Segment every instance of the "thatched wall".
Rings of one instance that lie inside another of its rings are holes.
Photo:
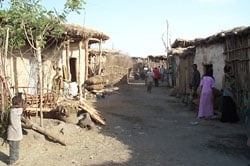
[[[243,101],[242,98],[244,97],[250,101],[250,34],[249,27],[247,30],[248,34],[242,33],[232,36],[227,36],[225,39],[225,47],[224,51],[226,64],[227,64],[233,67],[234,77],[235,75],[236,85],[235,94],[237,98],[238,106],[242,109],[243,105]]]
[[[93,71],[95,72],[94,75],[97,75],[100,66],[99,65],[99,61],[101,60],[101,65],[102,72],[101,74],[103,78],[105,83],[111,84],[115,84],[119,82],[122,78],[128,74],[128,68],[131,68],[133,64],[132,59],[132,58],[127,55],[122,54],[119,50],[103,50],[102,53],[101,59],[100,58],[100,51],[96,49],[91,49],[90,52],[89,57],[90,59],[89,64],[90,74],[93,74]]]
[[[192,65],[194,62],[195,49],[194,46],[189,46],[191,47],[183,48],[179,47],[171,50],[171,54],[175,57],[177,65],[176,83],[176,87],[178,88],[180,94],[185,94],[190,93],[189,84],[192,80],[192,75],[193,71],[192,69]]]
[[[150,69],[152,69],[156,67],[157,67],[164,65],[162,66],[167,67],[167,63],[168,59],[166,55],[160,55],[156,56],[150,55],[147,57],[147,64]]]
[[[121,81],[121,79],[128,74],[128,69],[132,67],[133,65],[133,63],[132,58],[127,55],[125,55],[120,53],[118,54],[111,54],[107,55],[107,61],[106,61],[104,73],[106,80],[107,81],[113,84],[115,84]]]

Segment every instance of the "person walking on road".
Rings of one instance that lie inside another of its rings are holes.
[[[146,80],[147,92],[150,93],[151,93],[153,84],[153,80],[154,74],[150,69],[146,74]]]
[[[160,77],[160,73],[158,68],[156,66],[153,70],[154,75],[154,79],[155,87],[159,87],[159,82],[158,81]]]
[[[163,83],[164,79],[165,69],[163,65],[162,65],[160,69],[160,78]]]

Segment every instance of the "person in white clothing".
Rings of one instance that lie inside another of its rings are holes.
[[[146,74],[146,80],[147,92],[150,93],[151,93],[152,88],[153,84],[153,80],[154,74],[150,69]]]
[[[9,123],[8,127],[7,138],[9,145],[9,165],[12,165],[17,163],[19,159],[19,144],[23,137],[22,130],[21,121],[21,117],[23,110],[23,101],[21,97],[22,96],[14,96],[12,100],[12,106],[10,110],[9,119]]]
[[[160,75],[161,77],[160,78],[163,83],[164,79],[165,69],[163,65],[162,65],[160,69]]]

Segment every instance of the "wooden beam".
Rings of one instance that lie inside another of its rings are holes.
[[[103,39],[100,40],[96,38],[89,38],[86,40],[91,41],[95,41],[99,42]]]
[[[82,59],[83,59],[82,56],[83,56],[82,49],[82,43],[84,42],[80,41],[79,46],[79,57],[78,61],[79,59],[78,70],[78,78],[79,92],[79,96],[81,99],[82,95],[82,83],[83,85],[82,78],[82,70],[81,72],[82,66],[82,62],[83,64]]]
[[[42,63],[41,47],[40,44],[41,46],[41,44],[39,40],[36,40],[36,52],[38,67],[38,74],[39,84],[38,88],[39,87],[38,89],[41,91],[39,91],[40,97],[39,108],[40,106],[40,124],[42,128],[43,126],[43,119],[42,104],[43,88],[43,78]],[[39,36],[40,40],[42,37],[43,36]]]
[[[83,109],[84,110],[89,113],[91,117],[101,124],[104,125],[106,125],[106,121],[105,120],[97,110],[89,105],[84,101],[79,101],[79,108]]]
[[[89,62],[87,61],[89,61],[88,54],[88,47],[89,39],[86,39],[84,42],[85,56],[85,76],[84,80],[87,80],[88,78],[88,66]]]
[[[101,59],[102,55],[102,38],[99,43],[99,53],[100,51],[99,60],[99,68],[98,75],[102,74],[101,73],[102,65]]]
[[[67,40],[66,51],[66,68],[65,79],[69,81],[71,81],[70,65],[69,62],[70,47],[70,42],[71,41]]]
[[[40,108],[31,107],[27,107],[26,109],[25,107],[25,111],[34,112],[36,112],[40,110]],[[53,109],[49,108],[42,108],[42,111],[45,112],[49,112]]]

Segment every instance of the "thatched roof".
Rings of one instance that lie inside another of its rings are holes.
[[[250,26],[246,27],[237,27],[226,31],[222,31],[218,33],[203,39],[196,39],[195,44],[196,45],[204,45],[216,43],[220,43],[224,42],[226,38],[238,36],[250,34]]]
[[[237,27],[229,30],[223,31],[220,32],[210,36],[206,38],[197,38],[193,40],[177,39],[174,42],[171,46],[173,48],[179,48],[177,47],[185,48],[191,46],[204,45],[216,43],[220,43],[224,42],[226,38],[233,37],[237,36],[250,34],[250,26],[247,27],[243,26],[241,27]]]
[[[170,52],[169,51],[170,55],[179,56],[180,58],[184,58],[184,60],[187,56],[194,55],[195,55],[195,46],[188,46],[190,47],[182,48],[183,47],[172,48]]]
[[[191,46],[193,46],[195,41],[193,40],[187,40],[178,38],[178,40],[177,38],[171,46],[171,48],[176,48],[180,47],[185,48]]]
[[[80,40],[90,38],[95,38],[100,40],[101,38],[104,41],[109,39],[109,36],[105,34],[102,32],[97,31],[92,29],[87,28],[83,26],[75,24],[63,24],[65,31],[65,33],[64,34],[72,39],[76,40]]]
[[[167,60],[167,56],[165,55],[154,55],[156,56],[152,55],[150,55],[147,57],[151,60],[156,60],[154,59],[161,60]]]
[[[108,49],[102,49],[102,55],[105,56],[109,55],[113,55],[118,54],[116,55],[120,54],[120,50]],[[100,53],[99,49],[95,48],[91,48],[90,50],[89,48],[89,53],[91,56],[95,55],[99,56],[100,54]]]

